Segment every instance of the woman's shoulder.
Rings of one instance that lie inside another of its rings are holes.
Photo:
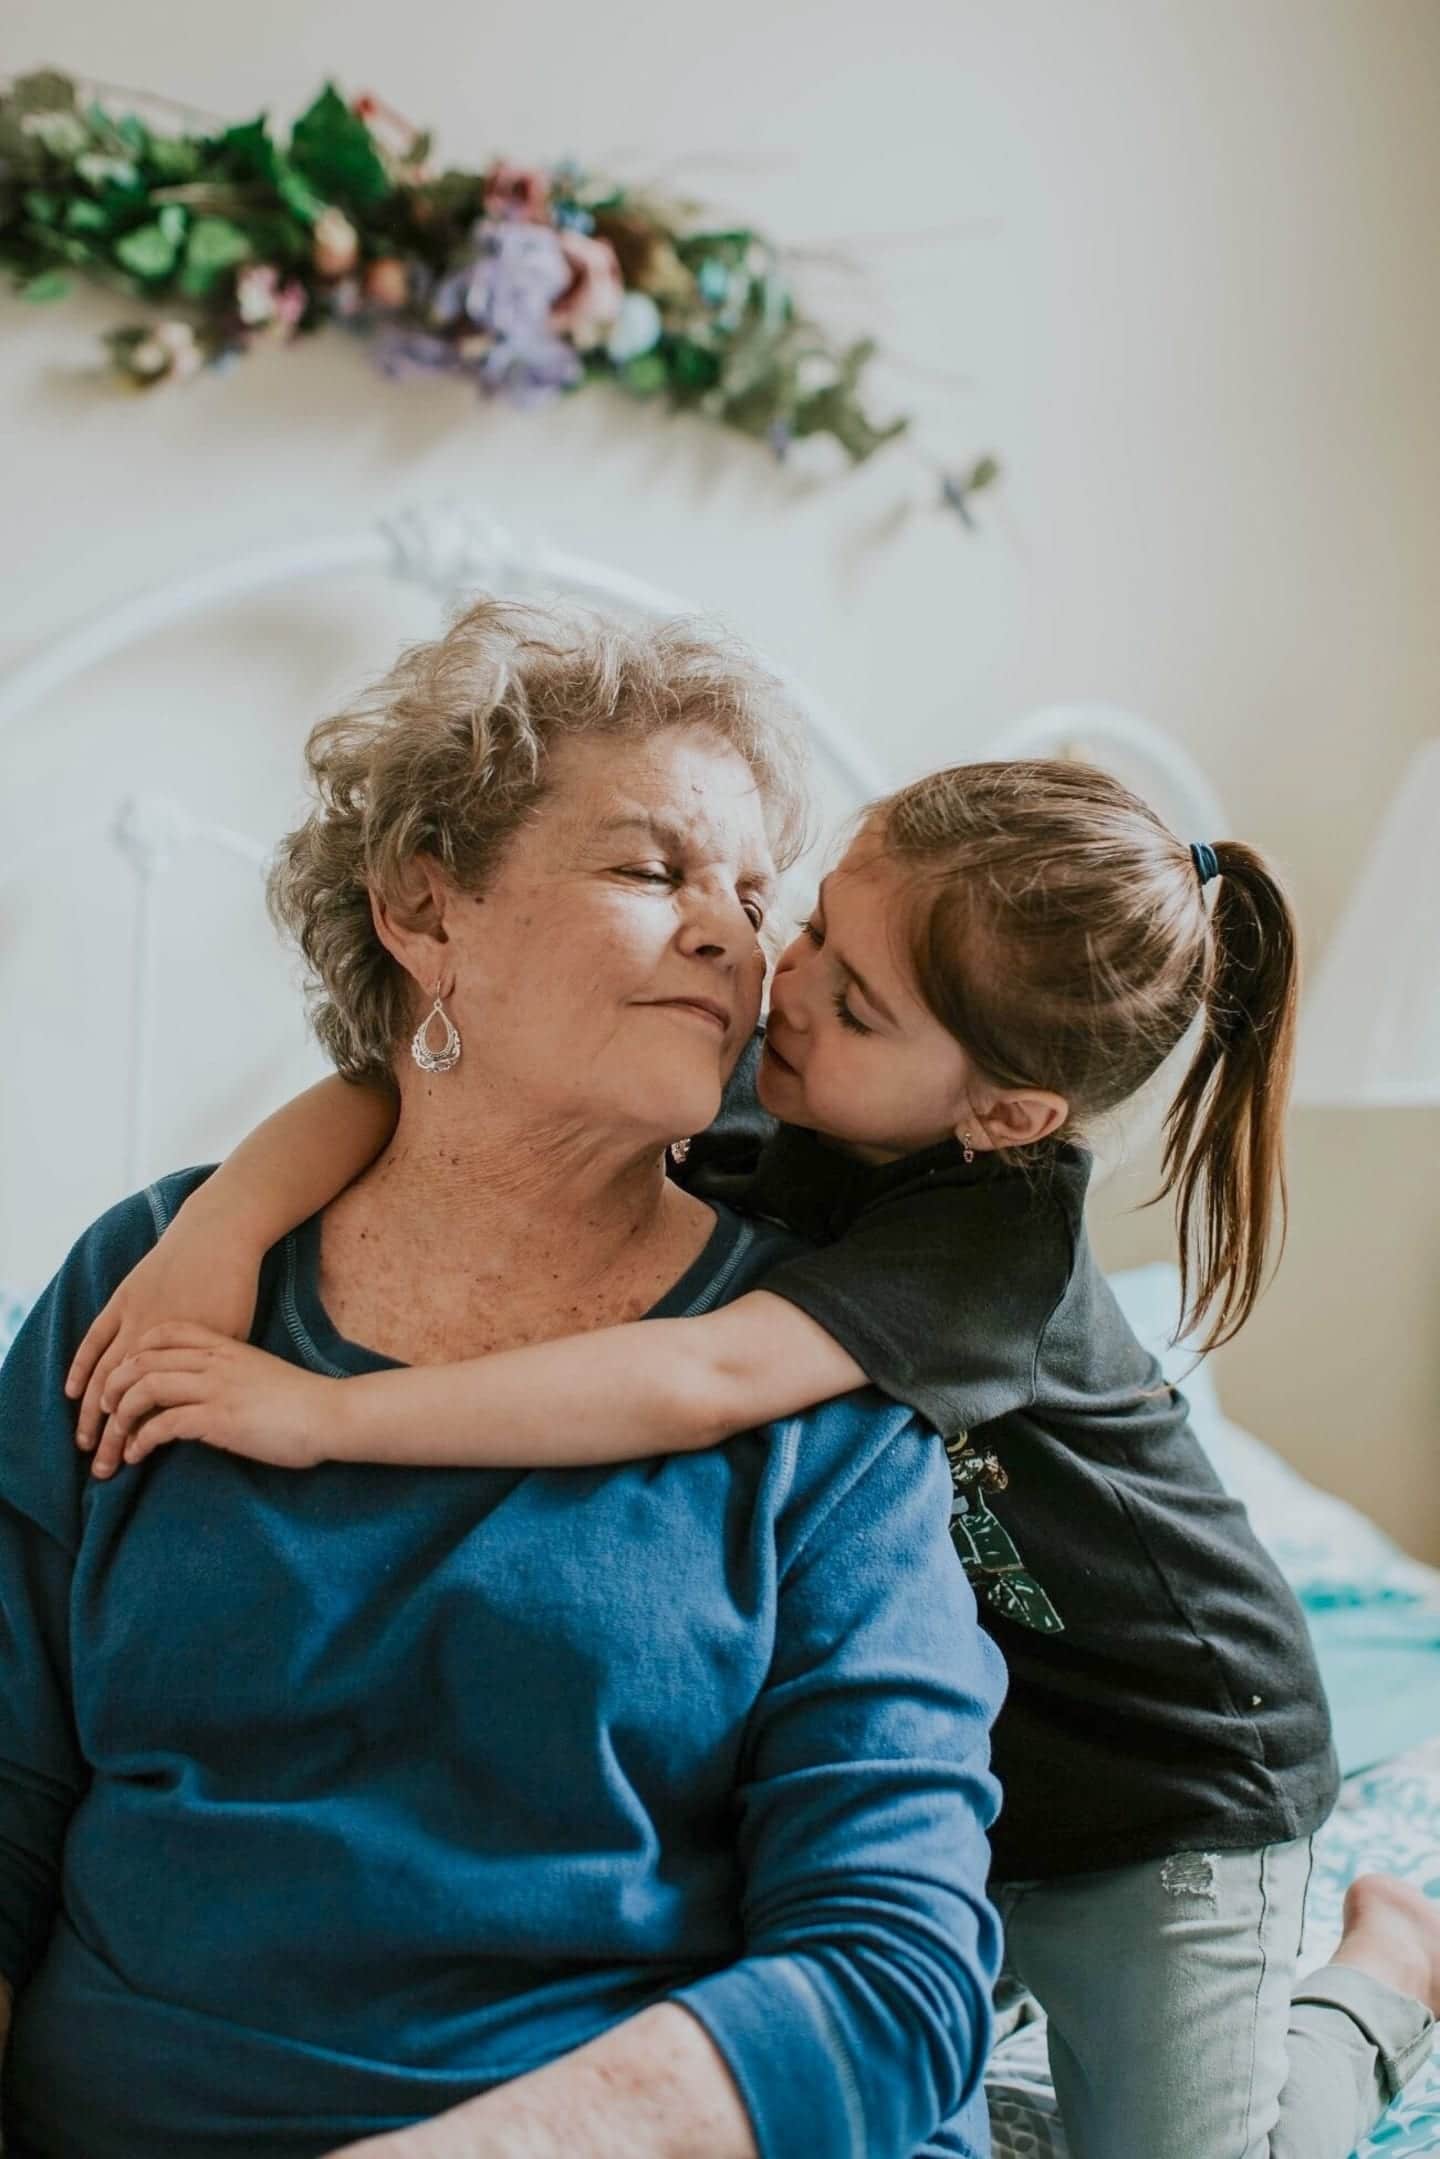
[[[215,1164],[207,1164],[166,1173],[146,1186],[116,1202],[86,1228],[73,1245],[61,1272],[75,1272],[87,1280],[100,1281],[112,1275],[105,1297],[157,1241],[171,1223],[185,1200],[213,1174]]]

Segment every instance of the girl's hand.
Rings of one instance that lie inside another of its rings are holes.
[[[303,1371],[279,1358],[203,1327],[180,1323],[150,1329],[139,1350],[112,1370],[101,1397],[107,1420],[93,1466],[93,1475],[107,1478],[122,1462],[136,1463],[158,1447],[179,1439],[191,1439],[284,1468],[306,1468],[326,1459],[337,1430],[340,1382]]]
[[[76,1353],[64,1384],[67,1398],[81,1398],[76,1434],[77,1445],[86,1453],[95,1450],[102,1431],[101,1399],[117,1367],[136,1352],[149,1331],[166,1322],[189,1322],[244,1341],[254,1321],[259,1255],[244,1249],[239,1239],[187,1202],[160,1240],[120,1284],[90,1326]]]

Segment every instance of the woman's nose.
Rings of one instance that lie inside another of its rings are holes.
[[[680,933],[681,946],[689,955],[732,964],[748,958],[758,945],[755,923],[738,900],[726,901],[718,898],[697,905],[687,918]]]

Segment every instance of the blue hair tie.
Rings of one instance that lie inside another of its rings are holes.
[[[1189,852],[1202,888],[1220,874],[1220,866],[1214,848],[1206,843],[1191,843]]]

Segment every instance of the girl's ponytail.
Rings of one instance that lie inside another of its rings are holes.
[[[1213,848],[1218,882],[1211,918],[1212,960],[1204,1006],[1204,1035],[1166,1120],[1160,1197],[1176,1194],[1182,1290],[1182,1334],[1208,1318],[1204,1351],[1229,1340],[1248,1317],[1261,1291],[1278,1212],[1281,1245],[1288,1217],[1283,1130],[1293,1061],[1299,988],[1296,924],[1284,892],[1257,853],[1242,844],[1228,841]]]

